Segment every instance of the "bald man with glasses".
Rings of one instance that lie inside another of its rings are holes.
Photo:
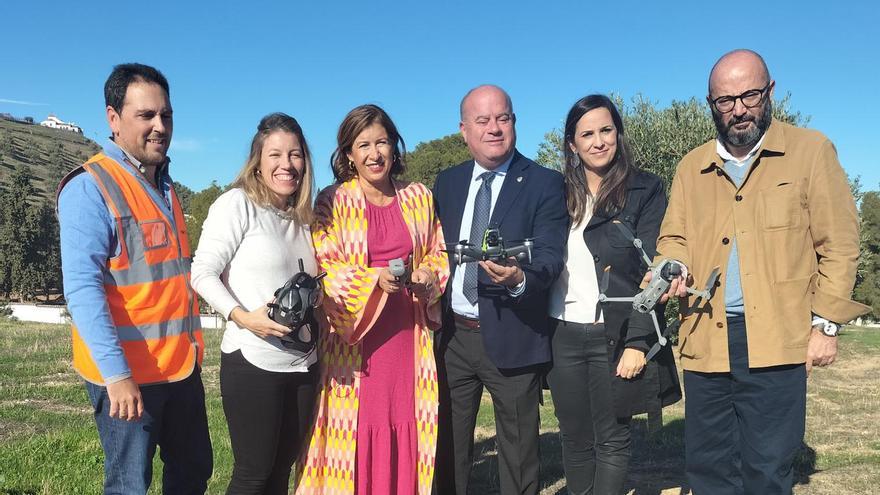
[[[775,84],[761,55],[749,50],[736,50],[721,57],[710,72],[708,98],[718,137],[692,151],[679,163],[657,245],[658,257],[680,260],[689,272],[672,284],[669,295],[685,296],[684,284],[702,285],[716,266],[722,270],[711,300],[681,299],[682,323],[679,340],[686,398],[685,440],[687,477],[695,495],[758,494],[791,494],[794,461],[805,432],[806,381],[812,367],[830,365],[836,358],[839,326],[866,312],[868,308],[851,300],[859,251],[858,221],[854,199],[832,143],[819,132],[795,127],[772,118],[772,100]]]

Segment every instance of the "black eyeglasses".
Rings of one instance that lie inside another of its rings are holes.
[[[736,96],[722,96],[711,100],[712,105],[721,113],[728,113],[734,109],[737,98],[741,101],[746,108],[752,108],[758,106],[762,101],[768,89],[769,89],[773,81],[769,81],[766,86],[760,89],[753,89]]]

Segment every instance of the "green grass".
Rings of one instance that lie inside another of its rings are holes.
[[[872,329],[868,329],[857,327],[845,327],[840,336],[841,340],[841,345],[847,345],[851,344],[876,350],[880,350],[880,328]]]
[[[103,457],[83,383],[69,366],[70,343],[68,330],[64,325],[0,322],[0,495],[100,493],[103,474]],[[880,374],[880,330],[850,328],[841,336],[839,361],[831,368],[815,370],[809,381],[807,434],[804,447],[796,463],[799,480],[794,493],[811,495],[873,493],[880,482],[880,386],[876,377]],[[683,482],[683,407],[680,403],[665,409],[662,429],[649,433],[645,416],[635,417],[633,424],[633,456],[627,486],[637,494],[680,493]],[[232,457],[219,394],[219,331],[207,331],[205,337],[207,350],[203,376],[206,389],[208,417],[214,451],[214,470],[207,493],[223,493],[231,475]],[[497,464],[492,403],[486,395],[478,417],[473,478],[474,492],[488,495],[498,493]],[[565,494],[557,425],[549,392],[545,392],[545,403],[541,408],[541,485],[543,494]],[[156,456],[152,493],[161,493],[161,463]]]

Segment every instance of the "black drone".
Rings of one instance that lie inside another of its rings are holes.
[[[282,287],[275,291],[275,301],[268,304],[269,309],[268,314],[269,318],[278,323],[289,328],[291,332],[280,339],[283,346],[305,353],[311,352],[316,346],[318,338],[317,323],[313,313],[313,309],[322,290],[318,282],[326,273],[313,276],[304,271],[303,259],[299,259],[299,272],[289,279]]]
[[[658,340],[646,355],[646,360],[653,358],[667,342],[666,336],[661,332],[655,308],[661,296],[666,293],[672,280],[681,275],[683,266],[679,262],[669,259],[664,259],[651,268],[652,278],[647,287],[632,297],[609,297],[604,293],[608,290],[611,266],[606,267],[599,288],[598,304],[596,308],[596,321],[598,321],[603,303],[628,302],[632,304],[633,309],[643,314],[650,314],[657,334]],[[686,288],[687,292],[698,297],[694,302],[695,307],[702,300],[708,301],[712,295],[712,290],[720,274],[720,270],[717,266],[711,273],[703,290]],[[642,241],[634,236],[630,230],[618,220],[612,221],[640,253],[647,266],[651,267],[651,260],[642,248]]]
[[[521,263],[530,264],[532,260],[532,249],[534,245],[533,239],[526,239],[520,242],[511,242],[505,243],[497,228],[489,228],[484,232],[482,245],[478,247],[467,240],[462,240],[455,244],[453,248],[444,250],[453,255],[453,260],[458,266],[467,263],[487,260],[498,261],[512,257]]]

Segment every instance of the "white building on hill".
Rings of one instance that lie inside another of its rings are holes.
[[[54,115],[50,113],[45,121],[40,122],[41,126],[58,129],[65,130],[81,134],[83,133],[81,128],[72,122],[65,122],[61,120]]]

